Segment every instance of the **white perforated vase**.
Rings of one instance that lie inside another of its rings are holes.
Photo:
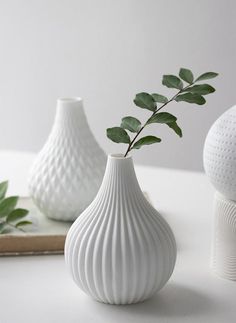
[[[219,117],[214,123],[210,129],[205,140],[204,151],[203,155],[205,172],[216,189],[219,192],[227,198],[236,201],[236,106],[233,106]]]
[[[213,271],[222,277],[233,280],[236,280],[236,106],[234,106],[219,117],[211,127],[206,138],[204,149],[204,167],[207,175],[217,191],[215,196],[214,209],[215,220],[214,221],[214,231],[212,249],[212,257],[211,264]]]
[[[95,199],[90,205],[72,225],[66,238],[65,253],[66,264],[76,284],[86,293],[96,300],[106,303],[115,304],[128,304],[140,302],[150,297],[164,286],[172,274],[176,259],[176,245],[173,233],[165,220],[150,204],[144,196],[137,181],[131,156],[125,158],[118,155],[110,155],[101,187]]]
[[[29,177],[29,193],[35,203],[42,212],[50,218],[65,221],[72,221],[90,204],[96,195],[101,184],[105,169],[106,159],[105,154],[96,141],[89,127],[84,111],[81,98],[65,98],[57,100],[57,112],[52,130],[46,143],[37,157],[31,169]]]

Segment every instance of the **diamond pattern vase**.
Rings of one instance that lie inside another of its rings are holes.
[[[58,100],[56,116],[52,130],[46,143],[37,157],[31,169],[29,177],[29,193],[35,203],[41,211],[50,218],[65,221],[73,221],[91,202],[94,198],[100,186],[104,173],[106,161],[106,156],[96,141],[89,127],[84,111],[81,98],[64,98]]]
[[[95,199],[90,205],[72,225],[67,235],[65,247],[65,258],[67,266],[75,282],[82,290],[93,298],[101,302],[113,304],[128,304],[140,302],[150,297],[164,286],[173,272],[176,258],[176,245],[174,236],[171,229],[165,220],[146,199],[141,190],[136,177],[131,157],[123,157],[119,155],[109,155],[103,182]]]

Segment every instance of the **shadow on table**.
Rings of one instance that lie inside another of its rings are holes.
[[[173,284],[168,284],[165,288],[150,299],[142,303],[135,304],[131,305],[122,306],[108,305],[114,311],[118,313],[122,312],[128,314],[133,316],[131,317],[138,316],[153,317],[181,317],[202,315],[206,312],[210,312],[210,309],[213,308],[213,301],[205,295],[199,292],[184,286]],[[99,304],[99,306],[107,306],[105,305]]]

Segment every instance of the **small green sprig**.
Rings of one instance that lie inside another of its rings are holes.
[[[6,197],[5,198],[8,187],[8,181],[5,181],[0,183],[0,234],[8,233],[9,231],[14,230],[25,231],[21,228],[27,225],[32,224],[32,222],[27,220],[22,220],[29,212],[28,210],[20,208],[16,208],[17,203],[19,198],[18,196],[14,196]]]
[[[182,131],[177,122],[177,117],[167,112],[159,112],[170,103],[174,101],[177,102],[185,102],[200,105],[204,105],[206,102],[204,96],[209,94],[215,92],[215,88],[208,84],[195,84],[206,80],[214,78],[219,74],[214,72],[207,72],[194,79],[194,76],[190,69],[181,68],[178,76],[174,75],[163,75],[162,82],[163,85],[169,88],[178,89],[177,93],[169,99],[165,96],[157,93],[149,93],[143,92],[136,94],[134,101],[135,105],[140,108],[147,109],[153,113],[143,125],[136,117],[129,116],[122,118],[121,124],[119,127],[107,128],[107,137],[114,142],[119,143],[124,143],[128,145],[127,149],[124,155],[125,158],[132,149],[139,149],[144,145],[148,145],[161,142],[161,138],[154,136],[146,136],[139,139],[138,138],[143,129],[149,125],[154,123],[159,124],[165,124],[171,129],[180,137],[182,137]],[[127,131],[135,134],[133,138],[131,139]]]

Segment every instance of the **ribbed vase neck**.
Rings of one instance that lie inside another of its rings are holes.
[[[120,153],[116,155],[109,155],[107,160],[107,164],[103,181],[101,188],[101,192],[105,188],[107,188],[115,190],[119,190],[125,187],[130,191],[141,191],[139,184],[137,180],[134,168],[133,161],[131,156],[124,157]]]

